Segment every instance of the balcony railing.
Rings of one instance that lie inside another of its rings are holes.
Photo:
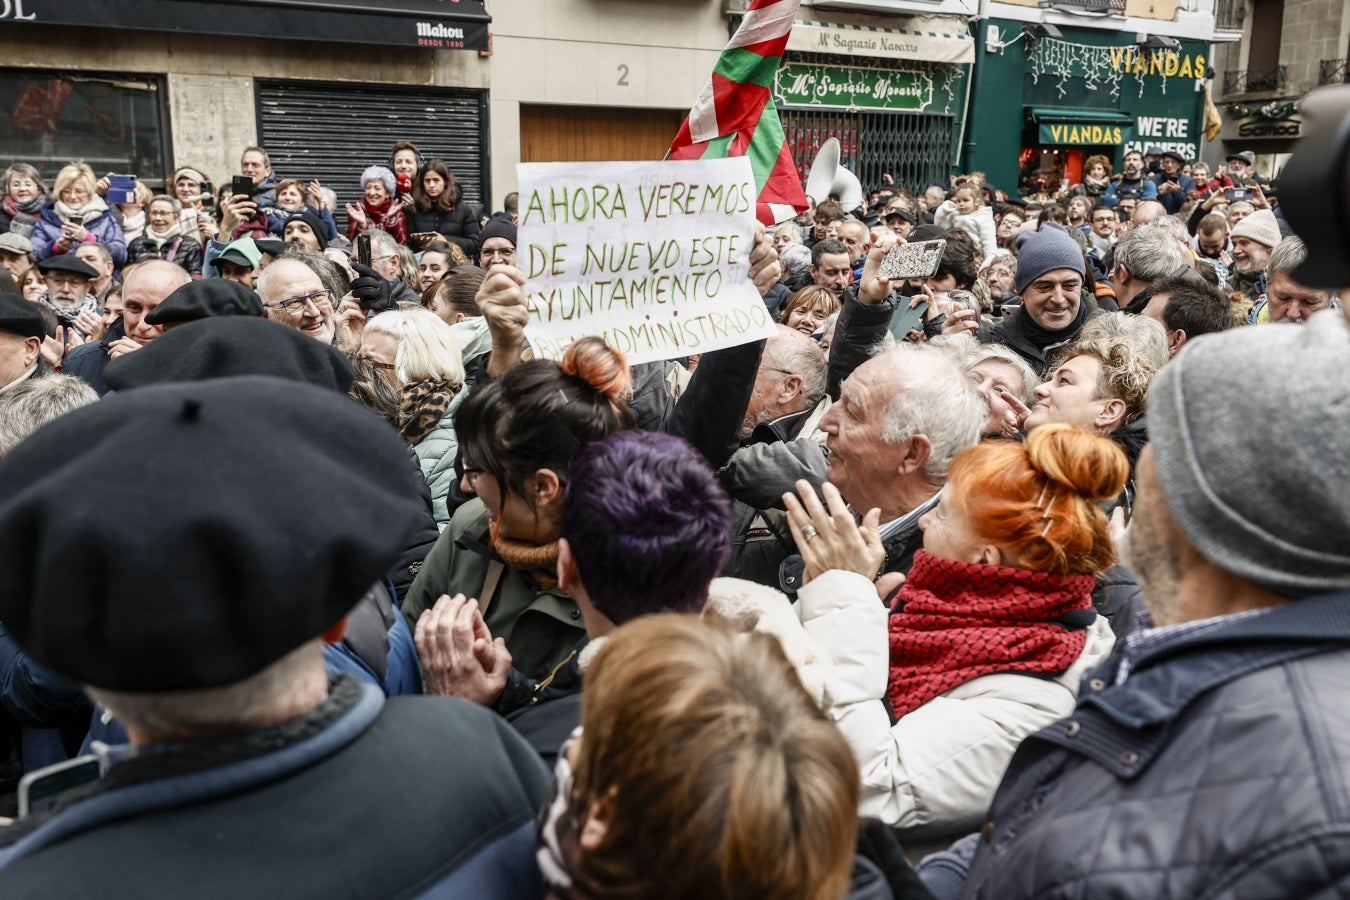
[[[1285,65],[1261,69],[1252,69],[1226,72],[1224,76],[1224,91],[1226,96],[1250,93],[1280,91],[1285,90],[1287,83],[1287,70]]]
[[[1321,61],[1319,67],[1319,85],[1343,84],[1347,82],[1347,65],[1350,60],[1342,58],[1340,59],[1326,59]]]
[[[1216,29],[1240,31],[1245,17],[1245,0],[1217,0],[1215,8],[1215,19]]]
[[[1077,12],[1104,15],[1124,15],[1126,5],[1125,0],[1041,0],[1040,4],[1041,8],[1060,8],[1071,9]]]

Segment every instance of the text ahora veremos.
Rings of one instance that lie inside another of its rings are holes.
[[[709,215],[742,216],[754,208],[756,193],[753,183],[714,184],[710,185],[676,182],[664,182],[639,187],[636,211],[644,222],[683,216]],[[555,187],[530,191],[521,224],[569,224],[630,218],[630,197],[619,184],[595,184],[583,188]]]

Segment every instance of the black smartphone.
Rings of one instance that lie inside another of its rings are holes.
[[[73,790],[97,781],[100,776],[100,764],[98,758],[92,755],[86,755],[25,774],[18,784],[18,813],[21,818],[53,809],[64,795]]]
[[[1225,191],[1226,198],[1229,202],[1250,200],[1252,193],[1249,189],[1241,188],[1230,188]]]
[[[242,175],[237,175],[232,177],[231,184],[233,194],[237,196],[241,195],[247,197],[251,197],[254,185],[251,177]]]
[[[371,236],[369,232],[364,232],[357,235],[355,244],[357,252],[357,262],[366,267],[370,267],[372,258],[371,247]]]

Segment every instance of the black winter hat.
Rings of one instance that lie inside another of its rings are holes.
[[[186,323],[169,331],[137,351],[108,362],[103,375],[110,386],[118,391],[171,382],[191,382],[245,375],[264,375],[307,383],[344,394],[348,391],[355,376],[346,355],[286,325],[260,318],[232,316]]]
[[[503,237],[510,241],[513,248],[517,247],[517,238],[518,232],[517,227],[507,219],[495,219],[491,219],[482,229],[479,235],[480,245],[492,237]]]
[[[0,459],[0,570],[6,574],[0,612],[6,628],[35,661],[84,684],[125,692],[167,692],[227,686],[256,673],[336,624],[398,558],[424,509],[405,442],[387,424],[349,398],[315,387],[265,376],[157,386],[118,394],[59,418]],[[152,478],[108,478],[103,463],[109,459],[142,459],[151,466]]]
[[[211,317],[242,316],[262,317],[263,309],[260,299],[252,290],[236,282],[220,278],[212,278],[199,281],[192,281],[176,289],[145,316],[145,321],[153,326],[189,322]]]
[[[305,210],[301,210],[290,214],[285,221],[283,228],[283,235],[285,231],[285,226],[295,221],[301,221],[308,226],[314,235],[318,243],[320,252],[327,248],[327,227],[319,217]]]
[[[43,338],[46,333],[44,321],[36,306],[19,295],[0,292],[0,331],[22,337],[34,337]]]

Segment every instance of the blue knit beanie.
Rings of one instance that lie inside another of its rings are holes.
[[[1039,232],[1025,232],[1022,237],[1017,258],[1017,270],[1015,280],[1016,291],[1020,295],[1031,282],[1050,271],[1058,269],[1070,269],[1083,276],[1085,272],[1083,252],[1071,237],[1057,223],[1046,223]]]

